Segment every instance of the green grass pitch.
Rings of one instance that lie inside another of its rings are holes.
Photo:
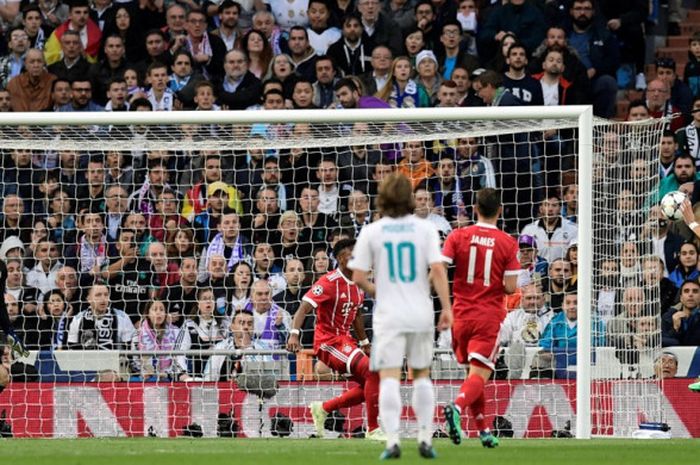
[[[383,445],[362,440],[226,439],[168,439],[134,438],[130,439],[101,439],[45,440],[18,439],[0,440],[0,463],[9,465],[76,464],[92,465],[113,464],[126,465],[137,464],[154,465],[169,464],[186,465],[195,464],[216,465],[220,464],[243,465],[363,465],[377,463]],[[648,441],[603,439],[587,441],[568,439],[534,440],[503,440],[499,448],[491,450],[483,449],[477,440],[470,438],[457,447],[445,440],[436,441],[437,459],[431,462],[437,465],[466,464],[481,465],[568,465],[587,464],[600,465],[683,464],[692,465],[700,463],[700,442],[693,440],[662,440]],[[402,445],[402,458],[391,463],[404,464],[429,463],[418,456],[414,440],[404,439]]]

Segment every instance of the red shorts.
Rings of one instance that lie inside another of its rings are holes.
[[[457,361],[461,364],[467,364],[470,360],[474,359],[493,370],[495,366],[495,361],[498,354],[499,344],[499,334],[501,326],[501,322],[494,320],[475,320],[455,320],[452,329],[452,345]]]
[[[350,369],[352,360],[359,355],[363,354],[362,350],[358,347],[357,343],[353,337],[345,335],[336,336],[323,337],[320,341],[315,341],[315,356],[333,370],[345,374],[352,374]]]

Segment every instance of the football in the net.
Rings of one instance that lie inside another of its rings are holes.
[[[666,194],[661,200],[660,207],[663,214],[670,220],[674,221],[682,219],[681,206],[682,202],[687,198],[686,194],[680,191],[673,191]]]

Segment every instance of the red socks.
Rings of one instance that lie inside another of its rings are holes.
[[[350,389],[339,396],[328,400],[323,403],[322,406],[325,411],[329,413],[335,410],[343,408],[348,408],[360,404],[364,401],[364,390],[362,386],[355,386],[354,388]]]
[[[455,403],[460,409],[462,413],[466,412],[466,408],[472,406],[481,396],[482,400],[485,382],[480,376],[474,374],[468,376],[467,380],[462,385],[460,389],[460,393],[456,398]],[[481,403],[481,410],[483,411],[483,399]]]
[[[484,414],[485,408],[485,399],[483,389],[481,395],[471,404],[470,408],[470,412],[476,421],[477,429],[482,432],[488,428],[486,423]]]
[[[379,377],[378,373],[368,371],[364,387],[364,396],[366,404],[367,422],[368,431],[373,431],[379,427],[377,418],[379,413]]]

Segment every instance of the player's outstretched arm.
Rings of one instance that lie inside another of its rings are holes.
[[[353,272],[352,279],[365,293],[374,298],[376,293],[376,289],[375,284],[370,281],[368,271],[360,270],[355,269]]]
[[[438,323],[438,330],[443,331],[451,328],[453,320],[453,317],[449,292],[449,286],[446,268],[442,262],[437,262],[430,265],[430,272],[434,288],[438,295],[442,309]]]
[[[300,331],[307,314],[311,312],[313,308],[309,302],[302,300],[300,307],[297,310],[294,315],[292,323],[292,327],[287,343],[287,351],[296,353],[301,349],[300,340]]]
[[[695,235],[696,237],[700,237],[700,224],[695,220],[695,216],[692,205],[689,199],[686,198],[681,204],[680,209],[683,216],[684,221]]]

